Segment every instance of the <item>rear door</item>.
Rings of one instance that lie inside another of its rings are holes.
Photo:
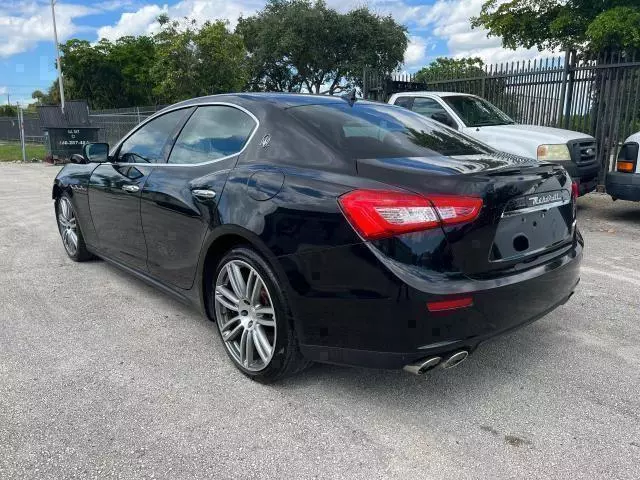
[[[166,164],[157,166],[146,182],[142,191],[141,218],[148,251],[147,258],[150,273],[162,282],[188,290],[193,284],[201,248],[208,230],[220,224],[222,220],[217,208],[229,171],[234,167],[240,154],[257,126],[257,121],[253,115],[240,107],[218,104],[198,107],[177,137]]]
[[[147,123],[130,135],[122,144],[116,153],[114,162],[99,165],[92,173],[89,184],[89,205],[98,240],[100,250],[109,257],[142,271],[147,270],[147,250],[140,215],[140,203],[141,193],[149,176],[158,162],[164,162],[172,136],[185,117],[187,110],[183,109],[162,115]]]

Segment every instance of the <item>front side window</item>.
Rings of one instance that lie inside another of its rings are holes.
[[[509,116],[490,103],[482,99],[476,97],[455,95],[444,97],[444,101],[458,114],[467,127],[473,127],[490,126],[511,124],[515,123]]]
[[[177,139],[169,158],[168,163],[181,164],[194,164],[206,162],[239,153],[243,148],[257,124],[248,114],[234,107],[220,106],[200,106],[187,122]]]
[[[130,136],[122,145],[119,151],[118,158],[118,162],[125,163],[164,163],[164,150],[167,142],[182,119],[185,115],[188,109],[181,109],[164,114],[158,117],[146,124]]]
[[[370,103],[355,103],[352,107],[343,102],[329,104],[296,106],[288,109],[291,114],[310,128],[313,133],[335,149],[351,158],[384,158],[417,157],[440,155],[471,155],[492,153],[489,147],[466,136],[457,133],[408,110],[395,108],[389,105]]]

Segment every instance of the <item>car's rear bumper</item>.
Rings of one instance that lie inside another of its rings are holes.
[[[421,277],[414,276],[400,265],[391,265],[374,254],[373,260],[362,245],[352,245],[317,254],[291,256],[281,260],[293,286],[292,299],[302,353],[310,360],[322,362],[381,368],[398,368],[425,357],[464,349],[472,351],[483,341],[536,320],[567,301],[578,283],[582,249],[581,243],[576,243],[571,249],[548,263],[505,277],[487,280],[454,279],[440,278],[436,285]],[[474,305],[468,308],[443,312],[428,312],[428,301],[445,298],[450,294],[472,296]]]
[[[608,172],[606,180],[606,192],[613,197],[611,198],[633,201],[640,201],[640,174],[615,172]]]

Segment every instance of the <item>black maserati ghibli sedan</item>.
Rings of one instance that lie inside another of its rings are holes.
[[[222,342],[235,366],[251,378],[267,383],[299,371],[312,361],[381,368],[401,368],[419,374],[437,366],[450,367],[465,359],[482,341],[540,318],[569,299],[578,283],[584,241],[576,227],[576,186],[562,167],[506,154],[401,107],[347,98],[289,94],[231,94],[197,98],[168,107],[140,124],[115,145],[91,144],[58,174],[52,190],[57,221],[65,251],[76,262],[98,256],[188,303],[216,322]]]

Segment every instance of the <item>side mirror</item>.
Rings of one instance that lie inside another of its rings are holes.
[[[89,143],[84,146],[83,151],[84,158],[87,163],[91,162],[98,163],[104,163],[108,162],[109,146],[107,143]]]
[[[440,123],[444,124],[450,127],[457,129],[457,126],[453,120],[446,113],[440,112],[436,112],[431,115],[431,118],[436,121]]]

